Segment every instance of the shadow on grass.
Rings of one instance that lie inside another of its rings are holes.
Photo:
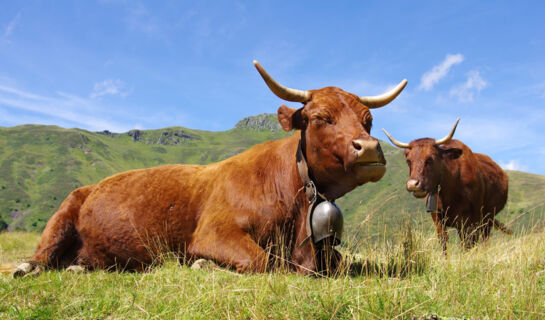
[[[427,270],[430,264],[431,256],[431,252],[423,249],[423,239],[421,235],[416,235],[412,229],[410,223],[408,223],[402,239],[401,245],[380,254],[381,260],[363,259],[359,259],[355,258],[348,261],[345,270],[346,274],[353,277],[377,275],[383,277],[406,277],[412,275],[421,275]]]
[[[380,262],[369,260],[363,261],[356,261],[350,264],[348,274],[353,277],[377,275],[383,277],[406,277],[412,275],[419,275],[424,273],[427,268],[427,264],[419,264],[413,261],[397,261],[393,260],[386,262]]]

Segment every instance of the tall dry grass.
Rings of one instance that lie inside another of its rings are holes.
[[[49,319],[53,318],[74,319],[92,318],[111,319],[212,319],[423,319],[427,318],[518,319],[545,319],[545,234],[538,232],[530,233],[526,232],[508,236],[495,232],[489,241],[470,250],[463,250],[458,243],[449,243],[449,255],[444,257],[434,234],[420,232],[405,224],[396,236],[381,243],[358,245],[356,250],[346,243],[342,250],[346,263],[339,273],[332,277],[308,277],[287,272],[285,265],[279,264],[277,271],[264,274],[241,275],[219,268],[196,270],[180,265],[176,257],[165,255],[157,266],[144,273],[97,271],[77,275],[61,271],[49,271],[35,278],[15,279],[0,275],[0,319]],[[19,233],[1,233],[0,238],[0,259],[3,263],[22,260],[30,255],[38,240],[37,234]]]

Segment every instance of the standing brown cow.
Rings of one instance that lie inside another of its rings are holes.
[[[90,268],[115,268],[141,270],[152,263],[155,252],[174,251],[186,262],[201,258],[210,259],[221,265],[235,268],[239,272],[262,272],[267,270],[269,259],[266,250],[271,244],[283,247],[296,271],[303,273],[319,271],[327,263],[321,250],[321,242],[309,241],[307,218],[309,206],[308,190],[302,185],[305,178],[308,185],[315,186],[314,192],[329,200],[339,198],[359,185],[380,180],[385,172],[385,160],[377,139],[370,136],[372,117],[369,109],[381,107],[392,101],[406,85],[406,79],[391,91],[379,96],[359,97],[335,87],[304,91],[287,88],[273,80],[255,60],[255,66],[271,90],[281,99],[304,103],[303,107],[297,110],[282,105],[278,110],[278,119],[284,131],[299,130],[292,136],[281,140],[265,142],[229,159],[209,165],[169,165],[120,173],[105,179],[94,185],[79,188],[70,194],[47,224],[36,252],[29,262],[18,267],[14,275],[23,275],[42,266],[48,268],[61,268],[75,263]]]
[[[508,177],[500,167],[487,155],[472,152],[470,148],[458,140],[451,140],[459,121],[459,117],[450,133],[445,138],[438,140],[427,138],[421,138],[408,143],[399,142],[383,129],[392,143],[396,146],[404,149],[404,155],[410,170],[410,176],[406,184],[407,191],[412,192],[416,198],[426,197],[426,206],[433,219],[444,253],[446,253],[448,237],[446,227],[453,227],[457,229],[460,239],[466,248],[472,248],[481,234],[483,240],[487,240],[493,226],[507,233],[512,233],[501,223],[493,217],[502,210],[507,200],[508,186]]]

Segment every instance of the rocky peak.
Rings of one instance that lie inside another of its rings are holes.
[[[142,136],[143,132],[141,130],[135,129],[134,130],[130,130],[127,134],[133,138],[133,141],[138,141],[142,140]]]
[[[235,128],[242,129],[246,129],[260,131],[264,131],[266,130],[275,132],[283,130],[278,122],[276,114],[263,113],[255,116],[251,116],[244,118],[238,122],[235,126]]]

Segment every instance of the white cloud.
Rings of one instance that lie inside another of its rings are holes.
[[[46,97],[27,92],[11,87],[3,85],[0,85],[0,93],[7,93],[21,97],[26,99],[35,100],[47,100],[48,98]]]
[[[472,70],[466,75],[468,76],[466,82],[458,85],[450,89],[450,96],[456,96],[460,102],[469,102],[473,101],[474,94],[479,92],[487,86],[487,82],[481,77],[478,71]]]
[[[20,17],[20,13],[18,13],[8,24],[5,28],[4,30],[3,37],[7,38],[8,37],[12,34],[19,21]]]
[[[526,171],[529,169],[525,166],[520,164],[521,163],[517,160],[510,160],[509,162],[505,163],[500,161],[500,166],[505,170],[513,170],[522,171]]]
[[[464,59],[463,54],[447,54],[444,60],[439,64],[433,67],[433,68],[422,75],[420,84],[419,88],[427,91],[431,90],[435,84],[437,84],[440,80],[446,76],[452,66],[461,63]]]
[[[126,87],[124,82],[118,79],[115,80],[111,79],[106,79],[106,80],[94,84],[94,88],[92,93],[90,95],[91,98],[94,99],[107,95],[118,95],[122,97],[128,96],[129,91],[124,87]]]
[[[24,118],[34,122],[43,122],[34,120],[41,119],[40,115],[46,116],[53,124],[56,118],[67,125],[74,125],[91,130],[102,130],[106,129],[117,132],[123,132],[129,129],[126,125],[109,121],[95,115],[100,114],[104,117],[112,116],[110,109],[91,100],[60,92],[55,96],[47,96],[39,95],[10,86],[0,85],[0,105],[10,109],[33,113],[30,115],[23,115]],[[7,118],[2,117],[2,120],[14,123],[21,123],[20,112],[19,112]],[[119,115],[114,117],[121,118]],[[2,113],[6,113],[5,109]],[[15,120],[19,117],[19,121]]]

